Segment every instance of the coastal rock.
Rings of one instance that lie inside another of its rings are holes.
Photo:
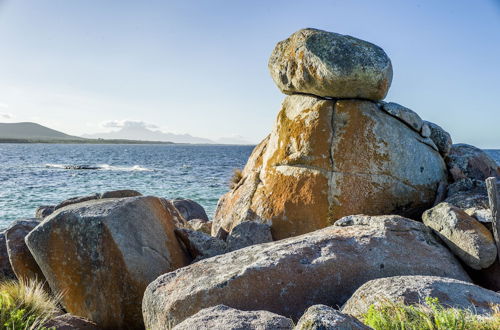
[[[194,230],[199,231],[200,231],[209,235],[211,234],[212,226],[212,221],[207,221],[200,219],[193,219],[188,221],[189,226]]]
[[[16,277],[11,266],[9,259],[7,247],[6,242],[5,232],[0,232],[0,280],[2,280],[15,279]]]
[[[35,212],[35,217],[38,219],[42,220],[46,217],[51,214],[55,211],[55,205],[44,205],[38,207]]]
[[[477,314],[484,314],[488,315],[493,313],[493,305],[500,304],[500,294],[480,287],[471,283],[449,278],[432,276],[394,276],[394,277],[375,279],[363,284],[352,296],[342,308],[342,312],[350,314],[356,317],[359,317],[368,311],[369,307],[373,304],[377,305],[386,301],[401,302],[406,305],[423,304],[427,297],[438,298],[440,304],[449,307],[460,309],[468,309]]]
[[[323,97],[350,98],[380,100],[385,97],[391,84],[393,75],[391,61],[382,48],[370,43],[350,36],[309,28],[297,31],[287,39],[278,43],[272,53],[268,65],[272,78],[280,90],[285,94],[304,93]]]
[[[44,283],[46,280],[40,268],[33,257],[25,242],[25,238],[34,228],[40,224],[39,219],[24,219],[15,221],[5,232],[6,241],[9,258],[12,268],[16,276],[20,280],[35,280]]]
[[[453,143],[452,140],[451,135],[447,132],[440,126],[434,123],[427,121],[423,121],[430,129],[430,137],[438,148],[440,153],[444,156],[448,155],[451,149]]]
[[[480,149],[470,145],[464,144],[453,144],[447,158],[447,165],[454,181],[457,181],[466,178],[474,179],[483,181],[489,177],[495,177],[500,178],[500,168],[496,163],[487,153]]]
[[[66,206],[74,204],[82,203],[87,201],[99,199],[100,195],[96,193],[96,194],[89,195],[87,196],[83,196],[73,197],[63,201],[55,206],[55,210],[57,210]]]
[[[227,238],[227,243],[228,251],[233,251],[253,245],[271,242],[273,241],[271,233],[271,229],[269,225],[261,223],[251,221],[247,221],[239,224],[233,228],[231,232]]]
[[[293,324],[292,320],[276,314],[266,311],[241,311],[221,304],[216,306],[204,309],[175,326],[172,330],[190,330],[194,329],[201,330],[212,330],[216,329],[235,330],[293,330]],[[162,327],[151,329],[167,329],[166,324]]]
[[[177,211],[167,208],[161,199],[149,196],[118,199],[105,199],[80,203],[62,208],[51,215],[26,236],[25,240],[36,261],[45,275],[53,292],[64,292],[62,303],[65,309],[72,314],[86,318],[105,328],[142,328],[143,324],[140,307],[143,293],[147,285],[158,276],[188,264],[190,259],[185,254],[175,236],[173,214]]]
[[[44,323],[44,327],[48,329],[65,330],[100,330],[103,328],[98,327],[95,323],[86,319],[72,315],[68,313],[56,317],[45,324]]]
[[[101,194],[99,196],[100,199],[109,198],[119,198],[132,197],[141,196],[143,195],[139,192],[134,190],[126,189],[128,190],[122,190],[108,191]]]
[[[473,269],[483,269],[491,266],[496,259],[497,253],[495,242],[492,235],[485,226],[470,216],[462,210],[452,205],[443,202],[423,214],[423,220],[424,224],[432,228],[451,250],[457,256],[466,264]]]
[[[198,262],[161,276],[147,287],[143,301],[143,312],[146,328],[159,329],[169,322],[174,325],[205,308],[221,304],[244,310],[265,310],[298,320],[307,308],[316,304],[324,304],[330,306],[340,306],[366,281],[377,278],[400,275],[433,275],[470,280],[448,249],[438,243],[426,226],[421,223],[397,216],[370,217],[367,225],[333,226],[300,236],[269,243],[255,245]]]
[[[381,108],[388,113],[394,117],[400,120],[406,124],[414,130],[419,133],[422,131],[423,121],[417,113],[399,104],[392,102],[386,103],[388,102],[381,102],[382,106]]]
[[[177,228],[179,229],[175,229],[175,233],[185,247],[187,251],[193,260],[196,261],[203,259],[208,258],[225,253],[227,247],[225,242],[217,238],[211,236],[205,233],[198,231],[181,228]]]
[[[421,135],[426,138],[430,138],[432,133],[430,128],[428,124],[424,122],[423,126],[422,124]],[[438,150],[439,152],[439,149]]]
[[[474,283],[482,287],[493,291],[500,292],[500,263],[498,258],[491,266],[485,269],[477,270],[468,267],[464,267],[464,268]]]
[[[172,203],[182,216],[187,221],[194,219],[201,219],[206,221],[210,221],[204,209],[201,205],[194,201],[189,199],[178,198],[172,200],[171,199]]]
[[[307,309],[304,315],[301,317],[294,330],[368,330],[372,328],[365,325],[355,318],[349,315],[344,314],[341,312],[325,305],[314,305]]]
[[[243,171],[240,183],[220,199],[214,219],[212,235],[221,227],[230,232],[233,227],[244,221],[253,221],[270,224],[274,240],[295,236],[328,226],[344,216],[354,214],[399,214],[417,219],[427,209],[433,205],[439,183],[447,180],[446,168],[441,155],[430,146],[422,136],[394,117],[379,109],[376,103],[368,101],[350,100],[332,101],[304,95],[292,95],[285,99],[272,134],[256,147]]]

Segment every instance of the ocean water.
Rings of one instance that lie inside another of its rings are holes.
[[[24,217],[33,217],[35,210],[39,205],[54,204],[71,197],[120,189],[135,189],[143,194],[171,198],[181,197],[193,199],[201,204],[211,217],[214,213],[218,199],[229,190],[229,182],[234,169],[243,168],[254,146],[211,146],[189,145],[122,145],[48,144],[0,144],[0,228],[6,227],[13,220]],[[96,169],[80,169],[66,168],[73,166],[82,166]]]
[[[233,170],[243,168],[254,146],[211,146],[189,145],[77,145],[55,144],[0,144],[0,228],[5,227],[15,219],[34,216],[34,211],[39,205],[54,204],[71,197],[120,189],[135,189],[146,195],[153,195],[168,198],[184,197],[192,199],[204,206],[209,216],[213,216],[218,200],[228,189]],[[486,150],[497,161],[500,165],[500,150]],[[75,169],[78,165],[92,169]]]

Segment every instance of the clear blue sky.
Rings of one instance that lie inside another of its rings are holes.
[[[0,122],[35,121],[72,134],[94,133],[109,130],[102,124],[111,121],[135,120],[154,125],[162,130],[211,138],[238,135],[258,142],[270,131],[284,97],[274,85],[267,70],[267,60],[275,44],[300,28],[312,27],[350,35],[373,42],[386,50],[394,65],[394,79],[387,100],[398,102],[418,112],[423,118],[440,124],[452,134],[455,142],[465,142],[483,147],[500,147],[500,2],[496,0],[362,1],[240,1],[234,0],[180,1],[0,0]]]

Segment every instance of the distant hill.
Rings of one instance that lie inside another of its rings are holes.
[[[40,140],[83,140],[83,138],[66,134],[35,123],[29,122],[22,122],[18,123],[0,123],[0,139],[17,139]]]
[[[76,136],[72,136],[49,128],[36,123],[28,122],[22,122],[20,123],[0,123],[0,143],[75,143],[98,144],[170,144],[170,141],[151,141],[124,139],[89,139]]]
[[[182,134],[166,133],[156,130],[151,130],[145,127],[135,126],[129,126],[119,129],[121,130],[106,133],[88,134],[82,135],[83,137],[88,138],[121,139],[147,140],[162,141],[170,141],[176,143],[208,144],[214,144],[215,142],[209,139],[193,136],[189,134]]]

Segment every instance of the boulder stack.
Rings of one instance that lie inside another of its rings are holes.
[[[213,235],[221,228],[228,232],[239,223],[245,221],[255,221],[271,224],[274,240],[298,235],[328,226],[344,216],[355,214],[379,215],[384,214],[398,214],[418,219],[422,213],[434,203],[439,183],[447,180],[446,165],[432,137],[432,131],[414,111],[394,103],[376,103],[385,97],[392,79],[392,68],[389,58],[382,49],[370,43],[348,36],[312,29],[303,29],[277,45],[269,62],[270,74],[280,89],[287,94],[271,134],[256,147],[242,173],[242,179],[219,202],[212,228]]]

